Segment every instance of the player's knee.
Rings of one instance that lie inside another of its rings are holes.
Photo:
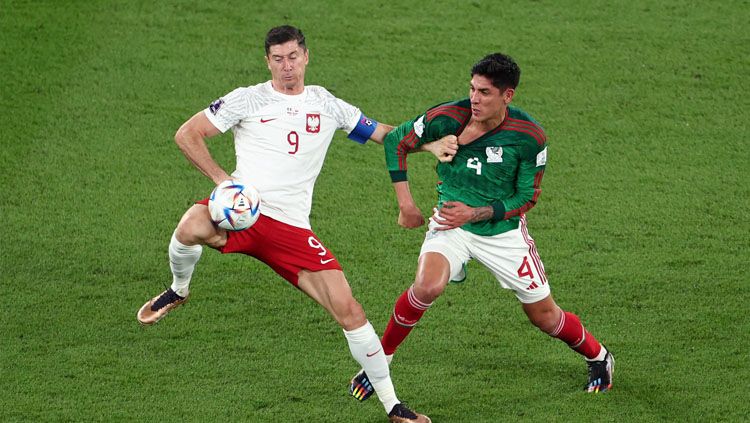
[[[423,277],[418,277],[415,281],[414,290],[414,294],[418,300],[427,303],[431,303],[443,293],[446,284],[439,280],[434,278]]]
[[[196,223],[193,218],[187,218],[181,220],[177,226],[175,230],[175,236],[179,242],[188,245],[193,245],[201,242],[199,234],[199,227]]]
[[[177,240],[186,245],[205,244],[213,245],[220,242],[221,234],[211,220],[209,215],[203,210],[199,209],[195,206],[185,213],[176,228],[175,233]]]
[[[353,330],[362,327],[367,322],[364,310],[358,302],[352,298],[352,299],[344,302],[336,307],[337,310],[335,318],[344,330]]]
[[[561,310],[557,308],[551,309],[540,310],[528,315],[530,322],[542,331],[548,334],[552,333],[556,328],[560,319]]]

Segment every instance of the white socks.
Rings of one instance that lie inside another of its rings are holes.
[[[600,344],[601,347],[600,352],[595,358],[591,359],[586,358],[587,361],[603,361],[605,358],[608,351],[604,346]]]
[[[352,355],[365,371],[378,397],[383,404],[387,413],[389,413],[395,405],[399,403],[390,376],[388,364],[379,339],[372,326],[369,321],[364,326],[350,331],[343,330]]]
[[[200,258],[202,251],[202,245],[187,246],[179,242],[173,233],[168,249],[170,262],[170,267],[173,274],[173,282],[170,287],[176,294],[184,298],[188,296],[190,280],[196,264]]]

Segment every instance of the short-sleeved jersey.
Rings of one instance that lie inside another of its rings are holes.
[[[212,103],[204,112],[212,124],[222,132],[233,129],[236,158],[236,168],[231,177],[255,186],[261,194],[261,213],[284,223],[303,228],[310,228],[309,218],[314,185],[322,167],[326,153],[336,129],[341,129],[349,133],[355,128],[361,114],[359,109],[334,96],[321,86],[306,86],[300,95],[285,95],[274,90],[270,81],[258,85],[236,89]]]
[[[517,228],[520,216],[534,206],[541,192],[540,185],[546,165],[547,149],[546,136],[542,127],[521,109],[509,106],[505,117],[500,125],[466,145],[460,145],[456,155],[451,162],[437,164],[436,169],[440,181],[437,187],[439,208],[445,201],[460,201],[472,207],[492,206],[496,216],[489,220],[465,224],[462,228],[473,233],[486,236],[499,234]],[[415,148],[425,143],[433,142],[447,135],[460,135],[471,119],[470,103],[468,99],[438,105],[391,131],[385,139],[386,162],[394,182],[406,180],[406,156]]]

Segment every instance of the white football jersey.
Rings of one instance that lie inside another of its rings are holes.
[[[222,132],[233,129],[236,155],[236,167],[232,177],[257,187],[261,197],[261,213],[279,221],[295,226],[308,229],[314,184],[321,170],[328,149],[336,129],[341,129],[349,133],[355,128],[361,114],[359,109],[334,96],[321,86],[306,86],[300,95],[285,95],[274,90],[270,81],[258,85],[236,89],[211,104],[204,112],[212,124]]]

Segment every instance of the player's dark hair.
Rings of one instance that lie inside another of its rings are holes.
[[[494,53],[486,56],[474,65],[471,70],[471,75],[481,75],[491,80],[492,85],[501,90],[508,88],[516,88],[520,80],[520,69],[516,62],[509,56],[501,53]]]
[[[301,30],[295,27],[287,25],[283,25],[270,29],[266,36],[265,43],[265,51],[268,56],[270,47],[274,45],[283,44],[290,41],[297,41],[301,48],[306,52],[305,37]]]

